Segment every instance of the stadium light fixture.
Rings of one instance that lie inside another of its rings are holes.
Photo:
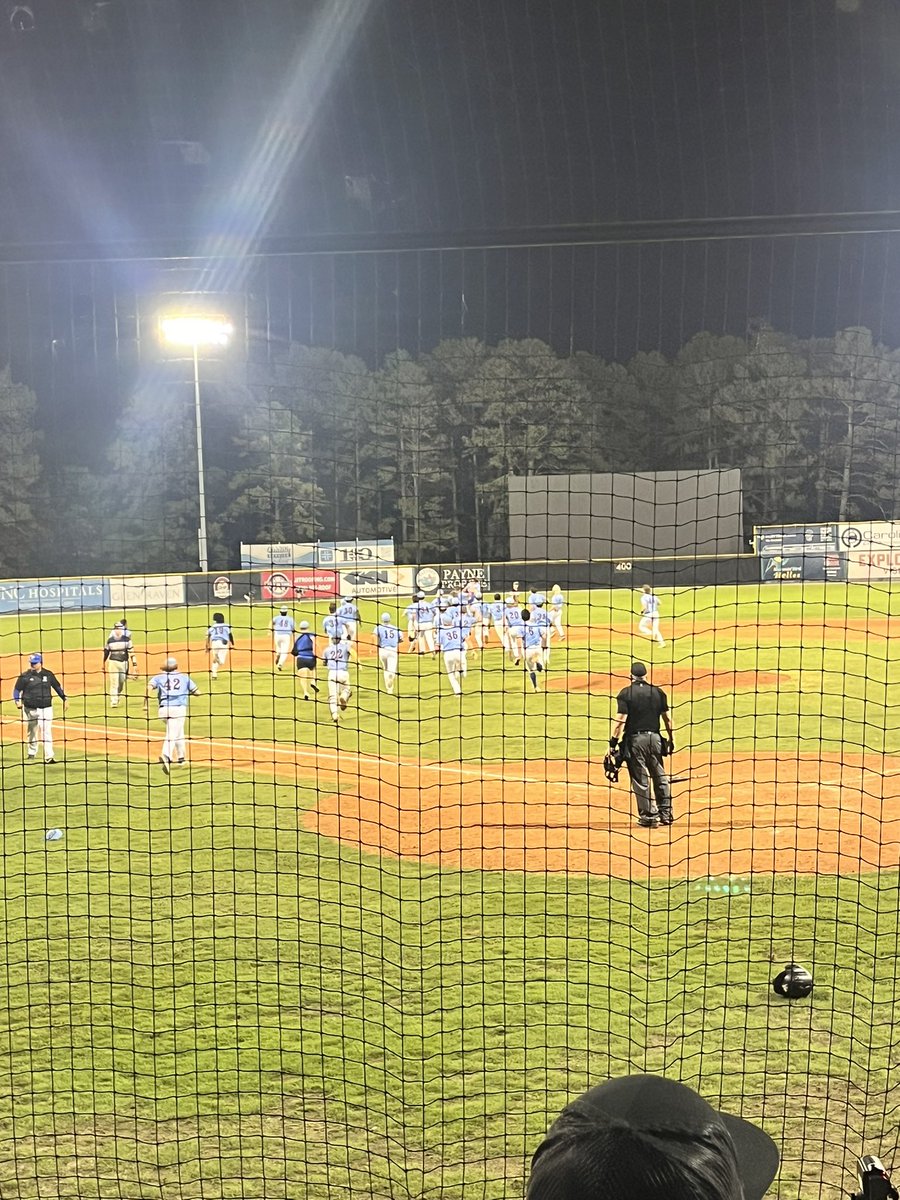
[[[37,26],[34,12],[30,4],[10,3],[7,6],[9,23],[14,33],[19,34],[33,32]]]
[[[201,348],[223,348],[227,346],[234,331],[232,323],[223,316],[188,314],[184,315],[168,315],[160,317],[160,331],[162,340],[170,346],[191,348],[193,361],[195,425],[196,429],[197,473],[199,504],[198,549],[199,568],[202,573],[208,571],[208,556],[204,469],[200,388],[199,356]]]

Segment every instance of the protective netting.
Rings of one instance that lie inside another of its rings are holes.
[[[243,286],[198,297],[185,265],[98,263],[4,269],[2,327],[10,366],[3,380],[3,723],[3,1191],[10,1196],[507,1196],[521,1193],[530,1153],[559,1107],[594,1081],[631,1070],[667,1073],[764,1125],[783,1148],[779,1195],[795,1195],[801,1178],[837,1188],[863,1149],[891,1160],[897,1139],[889,1076],[897,1051],[898,779],[892,626],[899,359],[880,316],[897,242],[879,238],[287,257],[255,261]],[[641,827],[625,767],[612,785],[602,767],[617,703],[635,658],[669,697],[674,728],[672,825]],[[162,345],[159,318],[182,296],[233,326],[225,349],[191,347]],[[38,651],[69,699],[50,693],[54,763],[43,765],[48,730],[35,719],[34,738],[8,700]],[[328,609],[347,598],[361,611],[350,663],[326,664]],[[792,326],[782,280],[800,296],[830,263],[854,261],[853,286],[828,287]],[[180,672],[194,682],[184,747],[158,703]],[[779,998],[770,981],[793,960],[814,974],[809,999]],[[201,412],[208,571],[199,573],[197,402]],[[509,628],[510,594],[531,614],[549,613],[539,641]],[[403,634],[396,662],[377,651],[383,613]],[[442,627],[466,612],[464,664]],[[316,671],[289,652],[310,623]],[[277,671],[280,609],[293,626]]]

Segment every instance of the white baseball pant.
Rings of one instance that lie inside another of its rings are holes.
[[[379,659],[383,672],[386,689],[388,693],[392,693],[394,684],[398,669],[398,649],[386,647],[379,650]]]
[[[274,648],[276,655],[276,667],[281,667],[289,655],[293,644],[293,635],[277,633],[274,636]]]
[[[338,719],[342,700],[344,708],[351,697],[351,692],[349,672],[343,671],[329,671],[328,678],[328,686],[329,706],[333,718]]]
[[[210,653],[211,663],[211,675],[214,679],[217,676],[219,667],[225,665],[227,661],[229,647],[228,643],[214,642],[211,647]]]
[[[52,759],[54,754],[52,729],[53,721],[53,711],[51,707],[36,709],[23,709],[27,727],[27,751],[29,757],[36,757],[39,742],[43,743],[45,760]]]
[[[464,672],[464,652],[460,650],[451,650],[443,652],[444,661],[451,687],[455,694],[461,694],[462,689],[460,679]]]
[[[108,678],[110,706],[114,707],[118,704],[118,700],[124,689],[128,671],[128,662],[108,659],[106,665]]]
[[[180,706],[176,707],[164,705],[159,707],[158,716],[165,722],[165,734],[161,754],[171,761],[177,761],[185,758],[185,728],[187,713],[186,709]]]

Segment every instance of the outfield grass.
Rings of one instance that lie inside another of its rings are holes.
[[[313,789],[195,767],[169,784],[151,763],[69,755],[59,774],[22,766],[21,745],[2,745],[3,785],[0,934],[0,1196],[323,1197],[518,1197],[529,1156],[553,1113],[578,1090],[616,1070],[668,1071],[762,1120],[785,1149],[780,1191],[841,1186],[854,1153],[889,1151],[896,1133],[882,1130],[900,1037],[895,1031],[900,875],[753,878],[748,891],[709,893],[703,881],[650,882],[445,870],[371,856],[304,831],[297,812],[316,803]],[[676,715],[692,744],[781,747],[897,749],[896,716],[883,683],[895,683],[896,657],[884,632],[823,639],[823,621],[887,617],[893,594],[872,588],[703,589],[674,596],[676,639],[655,657],[685,666],[785,672],[776,724],[772,693],[695,700]],[[400,700],[379,693],[374,667],[360,666],[359,705],[336,734],[324,705],[296,702],[290,677],[245,673],[194,703],[190,735],[283,741],[378,754],[478,760],[584,756],[606,740],[610,700],[586,693],[528,695],[518,673],[476,666],[460,716],[435,663],[404,659]],[[633,595],[615,592],[575,598],[570,624],[595,626],[592,644],[554,653],[557,670],[618,672],[645,643],[633,638]],[[102,642],[108,616],[79,615],[0,623],[0,653],[30,650],[38,633],[45,652]],[[204,621],[183,610],[133,614],[136,642],[203,638]],[[793,956],[813,967],[817,984],[811,1001],[790,1005],[772,995],[769,980]],[[140,720],[136,696],[125,713],[106,716],[102,695],[73,698],[69,717],[114,725]],[[236,638],[265,630],[265,609],[235,610]],[[53,825],[65,829],[64,841],[47,845],[42,834]]]

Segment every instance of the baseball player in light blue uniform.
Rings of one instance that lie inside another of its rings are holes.
[[[416,622],[418,634],[417,643],[420,653],[424,649],[432,653],[436,652],[434,628],[435,624],[435,611],[431,603],[426,600],[423,593],[418,593],[416,603],[417,613]]]
[[[349,667],[351,651],[349,642],[341,636],[333,638],[321,656],[327,669],[329,706],[334,723],[338,725],[340,721],[340,713],[346,710],[351,694]]]
[[[360,616],[359,610],[352,596],[345,596],[342,603],[337,609],[337,615],[343,620],[346,639],[352,643],[356,638]]]
[[[537,675],[544,670],[543,661],[543,655],[545,647],[547,627],[535,620],[535,614],[526,609],[522,613],[524,619],[523,640],[525,664],[531,680],[534,692],[538,690]]]
[[[329,611],[323,620],[323,629],[326,636],[329,640],[339,639],[346,640],[346,629],[344,619],[338,614],[336,603],[332,602],[329,606]]]
[[[417,603],[415,598],[411,603],[407,605],[404,611],[404,615],[407,623],[407,652],[413,651],[418,634],[417,617]]]
[[[507,641],[506,632],[503,620],[504,610],[504,603],[500,593],[495,593],[494,598],[489,607],[491,620],[493,627],[497,632],[504,651],[507,647]]]
[[[289,614],[287,607],[282,607],[271,623],[276,660],[275,664],[276,670],[281,671],[284,663],[289,656],[293,645],[295,634],[295,627],[293,619]]]
[[[198,693],[197,685],[187,674],[178,670],[177,660],[172,656],[165,660],[161,671],[150,679],[143,709],[147,711],[149,698],[155,695],[158,701],[158,715],[165,723],[165,735],[159,759],[164,773],[169,776],[172,762],[185,763],[185,725],[190,697]]]
[[[477,649],[481,649],[486,645],[489,638],[491,614],[491,604],[486,598],[477,601],[474,607],[476,619],[474,629],[475,644]]]
[[[447,612],[442,618],[437,630],[438,645],[443,654],[444,662],[452,690],[455,694],[460,695],[462,691],[461,680],[465,675],[464,634],[460,624]]]
[[[659,600],[649,585],[643,585],[640,601],[642,613],[638,628],[640,632],[661,646],[666,645],[659,629]]]
[[[521,660],[523,653],[524,621],[522,614],[522,610],[512,594],[507,599],[504,608],[503,622],[506,633],[506,642],[508,657],[514,661],[514,665],[518,665]]]
[[[383,612],[379,625],[374,628],[374,635],[378,651],[379,660],[382,668],[386,690],[389,694],[393,694],[394,684],[397,675],[399,646],[404,639],[402,631],[392,623],[390,614]]]
[[[565,599],[559,585],[554,585],[551,591],[550,599],[549,612],[553,628],[558,634],[561,641],[565,639],[565,631],[563,623],[563,612],[565,603]]]
[[[530,612],[530,621],[542,631],[543,641],[542,666],[545,670],[549,665],[551,640],[553,632],[553,625],[551,615],[547,612],[545,596],[537,593],[534,606]]]
[[[218,612],[213,614],[213,622],[207,630],[205,647],[210,655],[210,674],[213,679],[217,677],[219,667],[226,664],[229,648],[235,646],[231,626],[226,621],[223,613]]]

